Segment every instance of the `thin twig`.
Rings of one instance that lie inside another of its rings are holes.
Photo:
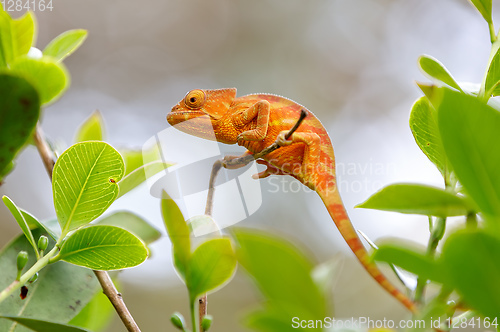
[[[109,299],[123,323],[129,332],[139,332],[141,331],[139,327],[130,313],[128,309],[123,300],[121,293],[118,292],[114,284],[109,275],[106,271],[102,271],[94,270],[94,274],[95,274],[102,288],[104,293]]]
[[[205,294],[199,298],[199,328],[200,332],[204,332],[202,326],[203,317],[205,317],[206,316],[208,311],[207,309],[208,301],[207,294]]]
[[[215,188],[215,181],[218,174],[222,166],[222,160],[217,160],[213,165],[209,182],[208,194],[207,195],[207,201],[205,210],[205,214],[212,217],[213,205],[213,200]],[[198,308],[199,316],[199,328],[201,332],[203,332],[201,324],[202,324],[203,317],[207,315],[208,311],[208,303],[207,294],[205,294],[199,298],[199,304]]]
[[[55,164],[55,159],[54,155],[52,151],[46,142],[44,134],[41,128],[39,123],[37,123],[35,131],[33,136],[35,144],[38,150],[40,156],[47,172],[52,182],[52,176],[53,168]]]
[[[212,168],[209,184],[205,214],[211,216],[213,209],[213,199],[215,191],[215,180],[221,168],[224,167],[229,168],[237,166],[236,168],[242,167],[257,159],[261,158],[281,147],[276,141],[272,144],[258,153],[232,159],[228,160],[225,159],[217,160],[214,164]],[[207,315],[207,296],[206,294],[199,298],[199,317],[200,331],[202,331],[201,323],[204,316]],[[293,127],[288,132],[284,137],[288,140],[290,137],[298,128],[307,115],[306,111],[302,108],[299,118]]]
[[[103,292],[109,299],[123,323],[129,332],[141,332],[141,331],[128,309],[120,294],[116,289],[109,275],[106,271],[99,271],[95,270],[93,271],[103,290]],[[53,168],[55,164],[55,159],[53,154],[45,139],[43,132],[39,124],[37,124],[34,135],[34,141],[40,156],[43,162],[51,181],[52,179]]]
[[[209,186],[208,190],[206,207],[205,210],[205,214],[211,216],[212,216],[213,204],[213,198],[215,190],[215,181],[218,174],[223,164],[223,160],[217,160],[213,165],[209,182]]]

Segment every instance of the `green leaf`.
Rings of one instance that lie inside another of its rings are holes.
[[[355,207],[397,212],[409,214],[417,214],[442,217],[465,215],[474,210],[472,205],[463,197],[455,195],[447,191],[434,187],[417,184],[394,184],[386,187],[377,192],[364,202]]]
[[[178,329],[183,331],[183,332],[185,331],[185,327],[186,325],[185,320],[182,314],[178,312],[174,312],[171,316],[170,319],[171,323]]]
[[[54,59],[45,56],[39,59],[33,59],[26,56],[22,56],[13,60],[10,65],[11,72],[23,77],[31,83],[39,93],[41,104],[47,105],[50,102],[52,102],[62,95],[69,85],[69,75],[64,65],[55,61]]]
[[[500,48],[498,48],[490,63],[487,74],[485,82],[484,91],[485,96],[497,95],[500,93],[500,89],[499,85],[500,81]]]
[[[455,287],[457,291],[468,305],[477,310],[485,317],[500,319],[500,288],[497,283],[500,278],[500,267],[499,263],[500,251],[500,240],[497,236],[487,233],[483,230],[475,230],[458,232],[450,236],[443,248],[441,259],[446,271],[446,275],[449,285]]]
[[[458,179],[466,191],[475,202],[482,212],[500,219],[500,173],[497,168],[500,163],[500,137],[498,129],[500,125],[500,113],[496,110],[480,101],[474,97],[444,88],[440,88],[441,99],[438,95],[433,102],[438,111],[438,123],[441,136],[448,160]]]
[[[102,292],[97,292],[90,302],[68,323],[72,325],[87,329],[94,332],[103,331],[110,323],[114,315],[114,308],[106,295]],[[116,280],[112,281],[116,284]]]
[[[4,195],[2,199],[4,203],[10,211],[16,220],[22,230],[28,241],[31,245],[35,252],[37,257],[39,256],[37,244],[29,227],[23,215],[19,209],[12,200],[8,197]]]
[[[291,244],[283,239],[258,232],[239,230],[235,232],[235,237],[239,246],[237,250],[238,261],[254,279],[270,305],[278,312],[284,312],[288,317],[289,323],[294,316],[303,319],[323,319],[326,315],[326,299],[317,286],[311,275],[313,266],[309,260]]]
[[[151,146],[140,150],[136,149],[124,149],[120,151],[124,159],[126,167],[126,176],[143,165],[162,160],[161,152],[158,144],[154,144]],[[169,163],[170,165],[173,163]],[[147,177],[152,175],[152,174]]]
[[[98,111],[96,111],[91,114],[89,118],[86,119],[77,130],[75,139],[75,143],[80,142],[97,140],[95,141],[102,141],[104,136],[104,122],[101,113]]]
[[[435,80],[439,83],[443,83],[448,85],[462,92],[462,90],[455,80],[443,64],[436,59],[428,55],[423,55],[418,58],[418,63],[422,72],[428,76],[431,80]]]
[[[147,244],[149,244],[157,240],[161,237],[161,233],[157,229],[152,226],[146,221],[137,215],[128,211],[119,211],[104,217],[96,222],[96,225],[104,225],[115,226],[120,227],[132,233],[138,237]]]
[[[75,229],[92,221],[104,212],[118,196],[118,187],[117,183],[121,178],[124,172],[123,160],[118,152],[105,142],[84,142],[73,145],[62,154],[55,164],[53,172],[53,187],[54,203],[57,216],[64,235],[69,230]]]
[[[444,283],[442,268],[431,257],[427,256],[422,252],[418,252],[414,249],[404,248],[400,246],[391,244],[384,244],[379,247],[379,249],[374,252],[373,258],[374,260],[396,265],[410,272],[428,280],[438,281],[436,282]]]
[[[120,197],[126,193],[132,190],[148,179],[150,177],[162,171],[173,164],[173,163],[162,162],[161,153],[157,144],[155,144],[149,148],[141,150],[122,150],[121,153],[124,158],[125,164],[125,178],[119,183],[120,189]]]
[[[76,266],[63,262],[58,262],[49,265],[39,272],[38,280],[32,284],[27,284],[28,292],[26,300],[21,300],[18,291],[0,303],[0,315],[20,316],[66,324],[90,301],[100,286],[91,270]],[[16,260],[18,252],[22,250],[32,252],[31,246],[26,239],[24,235],[20,235],[0,251],[0,289],[6,288],[16,277]],[[0,331],[9,331],[13,323],[8,320],[0,319]],[[44,233],[39,228],[33,231],[34,238],[38,238]],[[35,255],[29,254],[28,266],[33,265],[36,259]],[[54,246],[54,241],[49,239],[49,249]],[[14,331],[27,330],[20,327]]]
[[[12,19],[6,11],[0,10],[0,67],[5,67],[13,60],[15,52],[15,48],[13,44]]]
[[[62,246],[58,258],[73,264],[86,267],[95,270],[114,270],[127,268],[139,265],[146,260],[148,253],[147,247],[141,240],[131,233],[119,227],[111,226],[103,226],[97,225],[79,229],[69,236]]]
[[[120,197],[132,190],[144,182],[148,178],[169,167],[173,165],[173,164],[160,161],[156,161],[143,165],[137,168],[130,173],[125,176],[118,184],[120,189],[119,196]]]
[[[144,165],[143,158],[143,154],[141,150],[132,150],[126,149],[121,151],[122,156],[123,156],[126,167],[126,175],[130,174],[131,172],[140,167]],[[154,156],[156,157],[152,160],[158,160],[161,158]]]
[[[164,197],[161,202],[161,208],[163,220],[169,237],[172,244],[172,250],[174,265],[181,278],[186,282],[186,272],[188,268],[189,261],[191,254],[191,246],[189,229],[180,210],[174,200],[173,200],[164,192]]]
[[[415,321],[421,321],[422,323],[417,324],[410,330],[413,332],[426,332],[430,331],[429,326],[435,326],[440,316],[443,323],[448,317],[447,315],[450,311],[451,302],[450,306],[446,303],[447,299],[445,299],[441,296],[437,296],[427,303],[417,315],[412,318]]]
[[[433,100],[434,96],[435,96],[436,92],[439,88],[437,85],[430,83],[428,83],[416,82],[417,85],[424,94],[428,99],[429,100]]]
[[[85,40],[87,36],[87,31],[82,29],[76,29],[64,32],[52,40],[46,47],[43,51],[43,54],[49,56],[54,57],[56,61],[62,61],[68,56],[72,54]]]
[[[492,0],[470,0],[471,2],[481,14],[486,21],[487,22],[491,24],[492,22]]]
[[[209,315],[204,315],[206,316],[203,316],[201,324],[201,328],[203,332],[209,331],[209,330],[213,323],[213,316]]]
[[[36,91],[25,79],[7,74],[0,74],[0,184],[3,177],[9,172],[12,167],[12,162],[18,152],[24,145],[33,132],[39,117],[40,109],[40,103],[38,95]]]
[[[444,177],[447,173],[447,164],[446,157],[439,132],[437,121],[437,113],[426,97],[422,97],[416,101],[412,107],[409,123],[415,140],[417,144],[430,161],[434,163]]]
[[[46,221],[43,223],[41,222],[28,212],[24,210],[20,209],[21,212],[27,224],[30,229],[36,229],[38,228],[44,230],[53,240],[57,240],[60,235],[60,228],[57,220]]]
[[[205,235],[211,233],[216,232],[220,233],[220,229],[213,218],[208,215],[197,215],[199,216],[194,216],[187,220],[187,223],[191,234],[192,234],[196,237]]]
[[[16,322],[28,328],[33,331],[38,332],[91,332],[88,330],[77,327],[64,324],[61,324],[45,320],[36,319],[16,316],[12,316],[0,315],[0,318],[8,319]]]
[[[125,176],[119,184],[120,189],[120,193],[119,197],[132,190],[141,184],[147,179],[152,176],[174,164],[171,163],[162,162],[161,153],[157,144],[155,144],[149,148],[141,150],[130,150],[126,149],[121,151],[122,156],[124,157],[125,165]]]
[[[34,42],[36,34],[36,25],[33,13],[29,12],[17,19],[12,19],[8,13],[0,9],[0,67],[5,67],[18,57],[27,54]]]
[[[207,241],[203,243],[193,252],[189,262],[189,268],[186,277],[186,282],[192,301],[201,295],[220,287],[228,281],[234,273],[236,268],[236,258],[229,238],[215,238]]]
[[[280,331],[278,332],[307,331],[314,330],[314,327],[308,328],[306,323],[302,324],[307,326],[304,328],[299,327],[303,320],[302,318],[297,316],[290,318],[288,314],[280,311],[273,307],[269,307],[264,310],[258,310],[248,315],[245,319],[244,324],[254,330],[262,332],[273,332]]]
[[[500,81],[498,81],[493,90],[491,93],[492,96],[500,96]]]
[[[18,19],[12,21],[12,26],[13,40],[15,44],[15,51],[14,53],[15,57],[28,54],[31,47],[35,44],[36,36],[36,20],[35,15],[31,12],[26,12],[23,16]]]
[[[4,184],[3,183],[3,178],[11,172],[15,165],[15,161],[11,160],[6,163],[6,165],[2,168],[4,169],[0,169],[0,185]],[[0,156],[0,160],[1,162],[1,158]]]

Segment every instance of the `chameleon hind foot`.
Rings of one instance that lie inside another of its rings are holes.
[[[252,176],[253,179],[262,179],[267,177],[271,175],[287,175],[287,173],[285,173],[281,170],[273,166],[266,161],[262,160],[255,161],[259,164],[267,166],[267,168],[263,171],[253,175]]]

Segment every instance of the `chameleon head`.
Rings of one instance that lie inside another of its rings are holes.
[[[173,107],[171,111],[167,116],[168,123],[178,129],[189,134],[208,139],[215,139],[215,128],[218,122],[226,113],[236,96],[236,88],[227,88],[229,89],[205,90],[199,89],[191,90],[178,104]]]

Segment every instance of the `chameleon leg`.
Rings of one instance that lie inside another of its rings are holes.
[[[266,161],[264,160],[260,160],[260,159],[256,161],[259,165],[260,164],[267,166],[266,170],[263,171],[253,175],[252,178],[256,179],[260,179],[265,178],[271,175],[286,175],[288,174],[279,169],[273,166]]]
[[[263,171],[256,174],[252,175],[252,178],[256,179],[265,178],[271,175],[286,175],[288,174],[279,169],[273,166],[265,160],[260,159],[255,161],[258,163],[267,166],[266,170]],[[248,165],[248,162],[234,163],[228,164],[227,162],[236,160],[241,159],[241,161],[245,157],[252,154],[248,149],[245,153],[239,156],[225,156],[223,160],[222,166],[227,169],[237,169]]]
[[[263,100],[254,104],[243,112],[244,113],[239,114],[235,120],[236,124],[241,126],[249,123],[256,118],[256,126],[254,129],[245,131],[238,135],[238,142],[239,146],[242,141],[258,141],[262,140],[266,137],[268,128],[270,111],[270,106],[269,101]]]
[[[309,132],[296,132],[291,135],[288,140],[284,136],[289,132],[283,131],[279,133],[276,142],[281,146],[287,146],[296,143],[303,143],[306,145],[299,174],[293,174],[298,178],[302,179],[305,184],[312,189],[314,189],[316,181],[315,176],[317,176],[316,171],[320,162],[321,141],[318,134]]]

